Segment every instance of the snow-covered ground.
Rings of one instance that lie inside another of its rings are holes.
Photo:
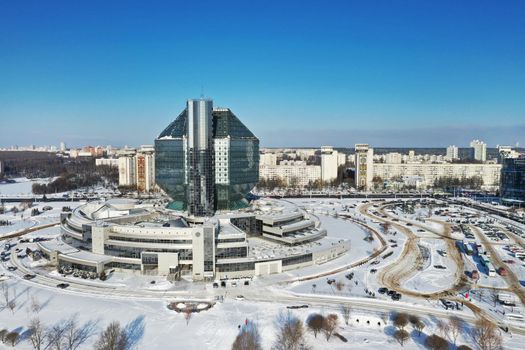
[[[36,183],[41,184],[46,184],[54,180],[53,178],[39,179],[14,178],[15,183],[0,184],[0,197],[17,196],[28,196],[32,195],[32,185]]]
[[[31,207],[28,207],[25,203],[17,202],[12,203],[4,203],[5,213],[0,215],[0,220],[9,221],[12,225],[0,226],[0,237],[12,234],[17,233],[31,227],[43,225],[59,221],[60,215],[63,207],[69,207],[72,209],[86,202],[37,202],[31,203]],[[32,209],[37,209],[40,213],[39,215],[31,216]],[[14,214],[11,210],[14,206],[20,210]],[[43,209],[47,206],[46,210]]]

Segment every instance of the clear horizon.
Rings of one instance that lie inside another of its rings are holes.
[[[107,144],[118,146],[148,144],[183,110],[186,100],[203,94],[214,99],[215,106],[229,107],[260,138],[262,147],[299,147],[312,144],[348,147],[364,142],[376,147],[445,147],[450,144],[466,147],[471,139],[483,139],[489,146],[525,144],[525,21],[525,3],[518,1],[505,2],[505,6],[489,1],[441,2],[432,4],[409,0],[397,5],[389,1],[361,2],[336,2],[330,6],[291,1],[281,4],[233,1],[171,4],[155,1],[147,3],[94,1],[81,4],[59,1],[45,3],[35,1],[20,3],[11,2],[1,5],[0,18],[0,147],[19,145],[57,145],[61,140],[72,146]]]

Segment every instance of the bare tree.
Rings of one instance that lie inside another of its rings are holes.
[[[4,302],[4,307],[6,307],[7,309],[10,300],[9,289],[8,285],[6,283],[2,283],[1,285],[2,290],[2,294]]]
[[[343,304],[340,308],[341,313],[346,325],[348,325],[352,310],[350,306],[348,305]]]
[[[242,327],[240,332],[237,336],[232,346],[232,350],[262,350],[261,339],[258,329],[257,325],[253,322],[250,321]]]
[[[322,330],[324,322],[324,318],[325,317],[320,314],[311,314],[307,319],[307,326],[309,330],[313,333],[316,338],[317,334]]]
[[[44,337],[45,337],[47,343],[46,348],[57,350],[61,350],[65,348],[64,345],[64,338],[66,330],[64,321],[60,321],[46,329]]]
[[[33,295],[34,296],[31,296],[30,310],[35,314],[38,314],[42,307],[37,297]]]
[[[443,338],[446,337],[447,337],[449,330],[449,324],[441,320],[440,319],[437,323],[437,329],[440,334]]]
[[[338,325],[338,316],[335,314],[329,314],[324,320],[322,329],[325,335],[327,341],[330,341],[329,340],[333,333],[336,329]]]
[[[275,325],[276,325],[277,331],[276,339],[272,347],[272,350],[307,350],[311,349],[306,340],[303,323],[294,315],[289,311],[285,313],[281,312],[277,317]]]
[[[432,350],[448,350],[449,346],[449,344],[446,339],[443,338],[435,334],[428,336],[425,341],[425,347]]]
[[[128,346],[129,340],[127,334],[118,321],[112,321],[107,327],[100,335],[95,345],[96,350],[126,350]]]
[[[186,307],[183,312],[185,320],[186,320],[186,324],[188,325],[190,320],[191,320],[192,316],[192,309],[190,307]]]
[[[451,341],[456,345],[456,342],[458,337],[461,333],[463,329],[464,325],[464,321],[456,316],[454,316],[449,319],[448,326],[448,333]]]
[[[457,347],[457,350],[472,350],[472,348],[466,345],[461,345]]]
[[[408,323],[408,315],[404,313],[397,313],[394,317],[393,322],[394,326],[398,328],[399,329],[404,329],[404,328]]]
[[[29,326],[30,335],[29,337],[32,345],[35,350],[40,350],[44,347],[45,333],[45,328],[38,317],[34,317],[36,318],[31,319]]]
[[[478,346],[482,350],[498,350],[503,349],[502,343],[502,339],[499,331],[496,325],[487,319],[481,317],[476,323],[472,334],[474,341]]]
[[[20,337],[19,333],[15,332],[9,332],[5,337],[5,341],[11,344],[11,346],[15,346],[18,341]]]
[[[398,329],[394,334],[394,338],[399,342],[401,346],[403,346],[405,342],[409,339],[409,335],[407,331],[403,329]]]
[[[414,329],[416,329],[417,330],[419,335],[421,335],[422,330],[425,328],[425,324],[420,320],[418,321],[414,324],[413,325]]]
[[[0,341],[4,342],[2,341],[4,341],[7,334],[9,333],[7,329],[3,329],[1,330],[0,331]]]
[[[81,345],[85,343],[89,338],[93,336],[96,330],[96,323],[91,321],[87,322],[81,326],[78,323],[77,317],[78,316],[74,315],[65,321],[64,326],[64,344],[65,344],[64,348],[67,350],[75,350]]]
[[[408,321],[413,325],[415,325],[419,320],[420,322],[420,318],[416,315],[410,314],[412,315],[408,315]]]
[[[14,316],[14,314],[16,306],[16,301],[13,299],[8,302],[7,306],[11,311]]]
[[[337,281],[335,285],[336,286],[336,290],[340,292],[344,290],[345,284],[341,281]]]

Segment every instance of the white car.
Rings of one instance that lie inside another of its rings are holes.
[[[0,282],[2,282],[7,280],[11,277],[7,276],[3,275],[4,276],[0,276]]]
[[[244,300],[245,299],[244,296],[240,295],[238,295],[237,297],[236,295],[236,300]]]

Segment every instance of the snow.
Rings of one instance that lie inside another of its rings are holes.
[[[14,178],[15,183],[0,184],[0,197],[17,196],[32,196],[32,185],[36,183],[41,184],[46,184],[54,180],[54,178],[38,179],[29,179],[25,178]]]

